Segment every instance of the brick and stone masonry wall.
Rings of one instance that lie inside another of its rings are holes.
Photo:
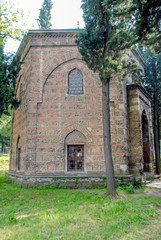
[[[92,171],[104,171],[103,151],[102,140],[102,124],[100,124],[102,115],[101,104],[101,88],[99,79],[87,67],[80,59],[73,59],[63,64],[54,70],[45,83],[43,91],[43,102],[39,104],[38,114],[40,114],[40,118],[38,120],[38,132],[40,141],[37,145],[37,152],[39,155],[39,173],[48,172],[59,172],[63,173],[66,172],[65,163],[65,139],[72,131],[76,130],[82,133],[85,137],[87,141],[85,149],[85,171],[89,172]],[[68,76],[69,72],[76,68],[82,72],[83,78],[84,93],[81,95],[68,95]]]
[[[75,32],[70,31],[62,32],[38,32],[30,31],[21,46],[22,56],[24,63],[20,74],[23,75],[23,98],[20,107],[13,112],[14,120],[12,129],[11,154],[11,159],[10,172],[18,172],[25,175],[52,175],[58,176],[69,175],[66,165],[66,152],[67,138],[72,132],[76,131],[78,135],[84,137],[85,153],[85,170],[82,174],[85,176],[100,176],[105,175],[105,168],[103,147],[102,114],[102,92],[101,85],[98,74],[93,73],[82,60],[75,43]],[[127,104],[127,91],[124,83],[115,78],[111,82],[110,96],[111,112],[111,134],[112,150],[115,174],[129,174],[129,154]],[[83,74],[83,85],[84,91],[82,95],[68,95],[68,76],[69,72],[76,68]],[[16,167],[16,147],[18,136],[20,136],[20,143],[22,147],[21,167],[19,172]],[[77,143],[81,143],[81,138],[77,139]]]
[[[142,122],[142,115],[144,111],[145,113],[147,118],[148,128],[148,133],[147,131],[148,136],[148,140],[147,145],[148,143],[148,148],[149,160],[150,160],[148,168],[149,170],[147,171],[151,172],[151,176],[152,175],[154,174],[153,169],[153,148],[152,131],[152,117],[151,106],[151,102],[149,98],[147,97],[146,96],[142,90],[141,92],[142,88],[139,92],[139,108],[140,118],[140,122],[141,124]],[[144,142],[143,135],[143,126],[140,124],[141,128],[141,138],[142,140],[141,145],[143,150],[144,150],[143,147]],[[146,139],[145,140],[146,142]]]
[[[143,146],[143,139],[142,132],[143,128],[142,123],[142,116],[144,110],[148,118],[148,122],[149,144],[149,152],[150,156],[149,169],[149,173],[150,171],[152,176],[153,174],[153,166],[152,137],[152,133],[151,104],[149,99],[146,95],[145,91],[136,84],[133,84],[128,86],[128,107],[129,129],[129,146],[130,160],[129,165],[130,173],[135,174],[139,176],[144,174],[143,170],[144,168],[143,163],[144,165]]]
[[[29,104],[27,97],[27,88],[30,78],[30,55],[29,53],[25,59],[25,63],[22,65],[16,85],[16,98],[21,101],[20,102],[19,106],[13,109],[12,112],[12,122],[11,133],[10,150],[11,148],[10,155],[10,172],[18,171],[17,170],[16,156],[17,154],[17,143],[19,148],[21,148],[21,159],[20,168],[21,172],[25,173],[25,167],[27,151],[27,148],[26,148],[28,140],[26,135],[27,127],[27,116],[28,118],[27,112],[30,107]],[[21,94],[20,93],[20,88],[21,90]],[[20,94],[21,98],[20,100]]]
[[[111,125],[111,139],[112,153],[113,157],[115,174],[128,174],[129,170],[129,155],[128,134],[128,128],[127,107],[127,95],[126,84],[123,82],[118,78],[114,78],[111,82],[110,93],[110,97]]]

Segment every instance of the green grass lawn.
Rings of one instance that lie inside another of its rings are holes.
[[[139,196],[136,194],[124,194],[120,192],[118,198],[114,199],[105,194],[106,189],[87,189],[81,190],[75,189],[58,189],[49,186],[26,189],[21,188],[21,186],[15,184],[10,181],[5,179],[5,173],[8,168],[8,158],[2,156],[0,159],[0,240],[7,240],[18,239],[27,240],[43,240],[50,239],[55,240],[59,239],[70,240],[88,240],[105,239],[112,240],[119,239],[123,240],[128,239],[154,239],[161,240],[161,231],[160,227],[161,223],[161,214],[160,210],[161,206],[161,198],[155,198],[144,196]]]

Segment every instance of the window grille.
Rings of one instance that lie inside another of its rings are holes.
[[[76,69],[72,70],[69,74],[68,85],[68,94],[83,94],[83,77],[80,71]]]
[[[84,171],[84,145],[68,145],[67,148],[68,153],[67,154],[67,170],[70,171]]]

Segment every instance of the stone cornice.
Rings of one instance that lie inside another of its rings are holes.
[[[30,36],[28,37],[35,38],[64,38],[69,37],[73,38],[78,31],[79,30],[72,30],[68,29],[70,30],[42,30],[44,31],[40,30],[29,30],[28,35]]]
[[[127,83],[126,85],[128,90],[129,89],[136,89],[140,90],[140,92],[144,93],[142,94],[146,96],[149,101],[151,101],[151,97],[150,96],[143,87],[136,83]]]
[[[27,34],[24,37],[18,49],[17,54],[22,54],[21,59],[22,57],[22,61],[31,47],[34,46],[38,47],[39,46],[58,46],[56,45],[63,46],[71,46],[76,45],[74,41],[74,38],[76,34],[79,30],[77,29],[60,29],[62,30],[57,29],[55,30],[29,30]],[[49,42],[51,38],[53,38],[53,43]],[[62,41],[60,42],[56,42],[60,40],[61,39]]]
[[[146,63],[138,50],[136,50],[132,49],[131,51],[132,53],[140,64],[144,69],[146,67]]]

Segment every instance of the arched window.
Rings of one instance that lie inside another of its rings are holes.
[[[20,85],[19,96],[19,100],[22,100],[22,82]]]
[[[18,137],[16,149],[16,164],[17,170],[20,170],[21,154],[21,149],[19,145],[20,145],[20,137]]]
[[[16,92],[17,90],[16,96],[17,100],[22,101],[23,95],[23,83],[24,79],[23,75],[21,75],[17,83],[17,88]]]
[[[67,171],[83,171],[84,169],[84,145],[68,145],[67,148]]]
[[[77,69],[72,70],[69,74],[68,81],[68,94],[83,94],[83,76],[79,70]]]
[[[80,132],[76,130],[75,130],[70,133],[69,133],[65,139],[65,142],[67,154],[67,170],[68,172],[79,171],[84,171],[84,153],[86,142],[86,137]]]

